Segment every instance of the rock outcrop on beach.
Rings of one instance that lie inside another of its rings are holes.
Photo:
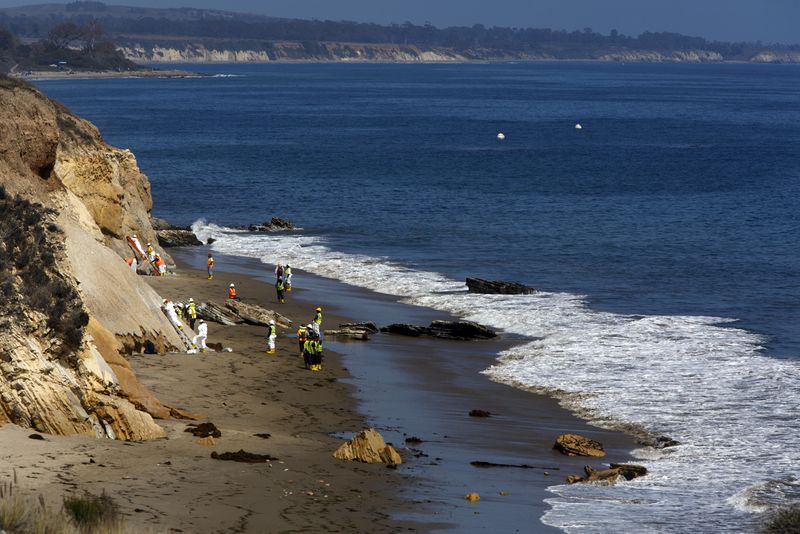
[[[339,325],[338,329],[325,330],[324,332],[325,336],[329,336],[343,338],[358,340],[368,340],[370,335],[379,332],[378,326],[371,322],[362,322],[360,323],[345,323]]]
[[[585,478],[578,475],[567,475],[567,482],[571,484],[577,483],[598,482],[605,482],[609,484],[613,484],[621,477],[630,480],[647,475],[647,469],[643,466],[632,464],[622,464],[612,463],[608,469],[603,469],[597,470],[589,466],[584,466]]]
[[[399,454],[391,445],[387,445],[383,437],[373,427],[362,431],[355,436],[350,440],[342,444],[333,454],[335,458],[343,460],[356,461],[367,463],[382,463],[386,464],[397,465],[402,463],[402,459]]]
[[[573,456],[604,457],[606,453],[603,449],[603,445],[599,442],[576,434],[565,434],[559,436],[556,441],[553,448],[566,455]]]
[[[532,294],[537,291],[533,288],[519,283],[499,281],[492,281],[476,278],[466,278],[466,282],[469,292],[473,293],[490,294]]]
[[[431,322],[430,326],[426,327],[404,324],[392,324],[379,330],[382,332],[413,337],[419,337],[423,335],[444,339],[455,340],[476,340],[493,338],[497,336],[496,332],[487,327],[471,321],[460,320],[458,321],[450,321],[436,320]]]
[[[272,217],[269,221],[265,221],[259,224],[241,225],[235,228],[254,232],[276,232],[281,231],[294,230],[295,226],[290,221],[277,217]]]
[[[123,355],[150,340],[160,351],[182,346],[180,340],[159,309],[161,298],[125,265],[121,257],[130,254],[123,237],[137,232],[142,240],[156,241],[148,218],[152,204],[149,181],[139,170],[132,153],[105,145],[96,128],[26,84],[0,76],[0,186],[4,188],[2,213],[5,226],[0,277],[4,300],[0,309],[0,419],[53,434],[83,434],[131,440],[145,440],[165,435],[152,417],[168,417],[173,413],[139,383]]]

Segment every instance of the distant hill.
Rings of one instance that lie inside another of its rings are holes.
[[[100,2],[81,1],[68,4],[46,4],[0,9],[0,26],[26,39],[42,39],[55,26],[66,21],[82,24],[94,20],[106,30],[110,39],[129,58],[140,62],[267,61],[285,60],[308,61],[448,61],[567,59],[622,61],[765,62],[800,63],[800,46],[717,42],[679,34],[646,32],[637,36],[627,36],[612,30],[609,35],[602,35],[587,28],[581,31],[473,26],[440,28],[409,23],[390,25],[351,22],[289,19],[214,10],[187,8],[165,9],[107,5]]]

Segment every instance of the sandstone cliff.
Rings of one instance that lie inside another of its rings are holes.
[[[171,412],[140,385],[123,355],[150,339],[161,349],[181,347],[181,341],[159,309],[160,297],[125,265],[120,256],[128,253],[123,236],[137,232],[144,240],[157,241],[148,218],[152,203],[148,178],[141,173],[132,153],[105,145],[96,128],[24,83],[0,77],[0,185],[4,190],[0,196],[0,284],[4,298],[0,306],[0,420],[6,420],[44,432],[63,434],[85,434],[132,440],[154,439],[165,434],[152,418],[168,417]]]

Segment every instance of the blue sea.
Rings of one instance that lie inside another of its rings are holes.
[[[753,514],[800,497],[800,438],[796,426],[800,397],[800,70],[798,66],[568,63],[534,63],[465,65],[224,65],[199,67],[214,76],[182,79],[58,80],[37,83],[45,92],[96,124],[110,144],[132,149],[152,184],[155,214],[214,238],[217,252],[291,263],[295,267],[487,324],[530,339],[505,352],[484,373],[493,380],[518,388],[551,393],[576,412],[604,427],[634,426],[679,440],[683,445],[660,451],[643,448],[634,453],[652,475],[613,487],[555,485],[543,522],[571,532],[611,531],[628,517],[641,532],[739,532],[748,530]],[[541,291],[529,296],[475,296],[465,291],[465,276],[525,282]],[[290,234],[256,235],[229,229],[275,216],[288,218],[303,229]]]

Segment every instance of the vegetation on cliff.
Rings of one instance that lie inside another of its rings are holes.
[[[80,347],[89,318],[75,289],[58,270],[57,258],[63,253],[58,249],[57,240],[62,231],[54,222],[54,211],[43,206],[6,193],[4,188],[0,185],[0,212],[3,216],[0,220],[0,290],[3,296],[0,306],[0,328],[8,329],[11,321],[24,322],[24,318],[32,312],[39,313],[44,317],[51,336],[60,342],[56,351],[63,354],[75,353]],[[28,323],[33,330],[40,325]]]
[[[269,59],[339,59],[344,47],[330,47],[330,43],[411,47],[436,52],[449,59],[479,59],[538,58],[567,59],[615,59],[736,60],[747,61],[765,57],[790,61],[800,57],[800,46],[714,42],[670,32],[645,32],[638,36],[627,36],[613,30],[606,36],[587,28],[573,31],[546,29],[473,26],[438,28],[429,24],[415,25],[410,22],[388,25],[342,21],[285,19],[247,14],[189,8],[165,9],[114,6],[94,1],[79,1],[64,5],[33,6],[0,10],[0,26],[27,38],[43,38],[57,25],[66,22],[85,24],[95,21],[105,28],[117,46],[129,48],[142,47],[179,48],[189,46],[236,51],[246,50],[264,52]],[[287,42],[296,43],[289,53],[285,46]]]
[[[20,70],[38,70],[49,67],[61,70],[108,70],[121,71],[140,70],[140,66],[126,58],[109,39],[104,29],[96,21],[90,20],[83,24],[64,22],[52,26],[45,37],[26,45],[21,38],[9,30],[0,28],[0,72],[7,72],[13,68]]]

